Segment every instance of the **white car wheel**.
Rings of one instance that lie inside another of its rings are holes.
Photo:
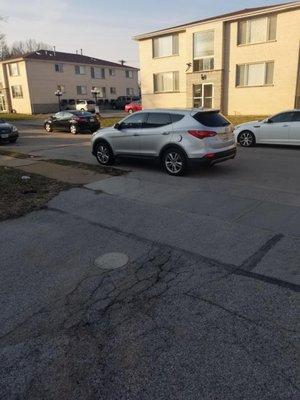
[[[255,138],[254,134],[250,131],[243,131],[239,134],[238,139],[238,143],[243,147],[250,147],[254,145],[255,145]]]

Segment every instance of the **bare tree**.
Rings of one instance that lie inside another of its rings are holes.
[[[20,56],[24,54],[40,50],[50,50],[51,46],[45,43],[36,41],[36,40],[31,38],[24,41],[18,41],[13,43],[10,49],[10,55],[13,56]]]

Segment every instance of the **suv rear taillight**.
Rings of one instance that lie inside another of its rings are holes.
[[[188,133],[193,136],[199,139],[205,139],[203,138],[213,137],[217,135],[217,133],[213,131],[195,130],[188,130]]]

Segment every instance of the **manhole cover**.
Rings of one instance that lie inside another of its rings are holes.
[[[102,269],[108,270],[120,268],[124,266],[128,263],[129,259],[127,255],[123,253],[120,253],[114,252],[112,253],[108,253],[96,258],[95,262],[94,262],[96,266]]]

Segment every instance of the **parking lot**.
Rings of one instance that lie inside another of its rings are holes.
[[[123,161],[115,166],[128,172],[123,175],[109,178],[63,192],[49,203],[47,208],[0,224],[0,287],[2,310],[0,317],[0,364],[4,366],[1,372],[0,398],[9,393],[9,398],[62,398],[120,400],[167,399],[256,399],[285,400],[298,398],[296,346],[298,327],[296,302],[300,281],[300,148],[279,146],[259,146],[247,149],[239,148],[236,159],[212,167],[191,170],[185,177],[169,177],[156,165],[149,162]],[[0,148],[52,159],[62,159],[97,164],[90,152],[90,135],[48,134],[36,124],[20,125],[21,136],[17,144]]]

